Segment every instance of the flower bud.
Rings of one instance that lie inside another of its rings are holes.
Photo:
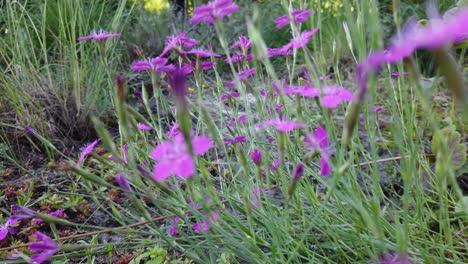
[[[250,156],[252,160],[255,164],[255,165],[260,166],[262,162],[262,154],[260,150],[256,149],[250,153]]]

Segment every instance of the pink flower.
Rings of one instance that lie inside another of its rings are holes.
[[[10,226],[15,224],[18,222],[18,218],[14,217],[9,217],[6,221],[5,223],[0,225],[0,241],[5,239],[7,237],[8,233],[12,233],[12,234],[16,233],[16,230]]]
[[[331,154],[330,148],[328,144],[328,136],[326,130],[322,127],[317,127],[314,133],[310,136],[305,136],[305,142],[310,146],[313,151],[319,151],[321,154],[320,162],[321,168],[321,176],[328,176],[331,171],[329,163],[329,158]]]
[[[12,209],[13,215],[14,218],[19,219],[27,219],[32,218],[36,216],[36,212],[34,210],[21,206],[17,205],[13,205]]]
[[[122,35],[119,33],[110,33],[106,32],[101,29],[97,33],[96,31],[92,31],[90,35],[81,37],[78,38],[78,41],[84,41],[93,39],[94,40],[101,41],[108,38],[116,37],[120,37]]]
[[[195,172],[195,161],[187,151],[183,136],[181,134],[174,137],[172,142],[168,141],[164,141],[155,148],[150,155],[150,157],[158,162],[153,169],[153,178],[159,182],[166,180],[171,175],[173,175],[184,178],[190,178]],[[194,155],[202,155],[208,151],[213,146],[213,142],[207,137],[198,136],[198,137],[193,138],[192,142],[193,148]]]
[[[247,142],[246,136],[235,136],[237,137],[226,139],[224,140],[224,144],[235,144],[240,143]]]
[[[230,0],[215,0],[208,3],[209,4],[202,5],[195,7],[194,12],[193,10],[193,15],[189,22],[192,24],[197,24],[203,22],[209,23],[214,25],[215,19],[221,19],[225,16],[227,16],[237,11],[239,7],[234,3]]]
[[[214,68],[216,66],[216,62],[200,62],[200,66],[201,70],[208,70]],[[194,61],[192,61],[192,67],[195,68],[196,66],[196,62]]]
[[[235,98],[240,97],[240,93],[235,91],[229,91],[228,94],[223,94],[221,97],[221,101],[223,101],[227,100],[229,96]]]
[[[121,188],[124,190],[128,191],[132,191],[132,189],[125,175],[121,173],[119,173],[115,178],[115,180],[120,187]]]
[[[174,70],[176,66],[170,65],[166,65],[168,59],[160,57],[156,57],[148,60],[141,60],[134,62],[131,66],[131,70],[136,72],[139,71],[148,71],[157,73],[170,72]]]
[[[252,43],[251,40],[243,35],[242,34],[239,38],[239,40],[232,45],[229,49],[239,48],[242,52],[244,52],[251,48]]]
[[[322,88],[323,93],[323,97],[320,100],[320,104],[328,108],[334,108],[338,106],[340,104],[344,102],[350,102],[354,100],[354,95],[348,90],[342,87],[336,86],[326,86]]]
[[[179,125],[177,122],[174,122],[172,127],[168,133],[167,132],[167,137],[172,138],[173,138],[178,135],[180,134]]]
[[[246,79],[250,76],[256,73],[256,69],[257,68],[253,67],[252,68],[245,70],[239,72],[238,75],[239,81],[245,80]],[[224,84],[227,88],[228,87],[234,86],[235,82],[233,81],[231,81]]]
[[[253,60],[253,55],[251,54],[247,54],[247,56],[243,56],[245,55],[241,53],[236,53],[231,56],[231,59],[228,58],[223,61],[226,63],[236,63],[244,60],[244,57],[246,61],[250,61]]]
[[[206,217],[208,221],[203,220],[199,223],[194,224],[192,227],[194,229],[199,233],[205,232],[209,230],[210,228],[209,223],[214,223],[218,221],[219,217],[219,211],[215,210],[214,212],[213,210],[213,217],[211,216]]]
[[[44,234],[36,230],[35,234],[37,241],[29,244],[29,248],[30,250],[40,252],[40,253],[31,256],[31,263],[36,263],[40,264],[45,262],[51,257],[58,251],[60,250],[60,247],[55,243],[56,242]]]
[[[255,165],[260,166],[262,162],[262,154],[260,150],[256,149],[250,153],[250,156]]]
[[[160,57],[164,56],[166,53],[173,49],[182,49],[180,48],[188,49],[198,44],[197,40],[190,38],[186,37],[186,32],[183,32],[176,36],[167,36],[166,39],[166,46],[163,51],[159,56]]]
[[[279,168],[281,164],[281,160],[278,158],[269,165],[269,169],[272,171],[277,171],[275,170]],[[286,160],[285,159],[285,163],[287,163],[290,161]]]
[[[229,121],[227,125],[228,127],[232,127],[236,125],[236,123],[243,123],[246,121],[247,116],[245,115],[240,115],[237,120],[237,122],[236,122],[236,118],[234,117],[232,117],[230,121]]]
[[[271,57],[280,56],[289,56],[293,55],[294,52],[291,49],[290,51],[290,46],[286,45],[281,48],[267,48],[268,57],[271,58]]]
[[[87,155],[91,154],[94,148],[98,143],[100,140],[101,139],[97,139],[91,143],[87,145],[86,145],[79,150],[81,150],[81,154],[77,164],[79,165],[83,163],[84,160]]]
[[[281,16],[275,19],[274,21],[276,24],[276,28],[280,29],[281,28],[287,25],[292,21],[296,23],[297,24],[301,24],[305,22],[309,17],[312,13],[312,11],[310,10],[295,10],[291,12],[290,17],[287,15]]]
[[[137,129],[140,130],[144,130],[149,131],[153,129],[149,126],[143,123],[137,123]]]
[[[198,57],[208,58],[211,57],[219,57],[222,55],[208,51],[202,48],[196,48],[189,51],[181,51],[182,54],[195,55]]]
[[[169,227],[169,235],[171,236],[175,236],[178,232],[178,228],[177,228],[180,218],[177,216],[175,217],[171,220],[171,225]]]
[[[311,36],[315,34],[315,33],[319,31],[319,28],[315,28],[313,29],[304,31],[298,36],[290,40],[290,42],[282,47],[281,49],[289,50],[291,47],[297,49],[306,46],[309,41]]]
[[[281,132],[289,132],[297,128],[301,128],[305,126],[303,123],[295,121],[282,120],[276,119],[272,119],[274,120],[270,120],[257,124],[258,127],[267,127],[272,126],[277,130]]]

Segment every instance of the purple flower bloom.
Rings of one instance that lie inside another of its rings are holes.
[[[250,153],[250,156],[255,165],[260,166],[262,162],[262,154],[260,150],[256,149]]]
[[[183,32],[176,36],[167,36],[166,39],[166,46],[163,51],[159,56],[160,57],[164,56],[165,54],[171,50],[176,48],[178,49],[185,48],[183,49],[188,49],[198,44],[198,42],[194,39],[186,37],[186,32]]]
[[[257,68],[253,67],[252,68],[245,70],[239,72],[238,75],[239,81],[245,80],[246,79],[250,76],[256,73],[256,69]],[[233,81],[223,84],[227,87],[230,87],[234,85],[236,83]]]
[[[169,227],[169,234],[170,236],[174,236],[178,233],[178,229],[177,226],[179,222],[180,218],[178,216],[174,217],[171,221],[171,225]]]
[[[100,140],[101,139],[97,139],[91,143],[87,145],[86,145],[80,149],[81,153],[80,157],[77,164],[79,165],[83,163],[84,160],[87,155],[91,154],[94,148],[98,143]]]
[[[383,111],[386,109],[383,107],[374,107],[376,108],[372,109],[372,112],[378,113]]]
[[[189,51],[181,51],[182,54],[195,55],[198,57],[208,58],[211,57],[219,57],[222,55],[215,53],[211,52],[202,48],[196,48]]]
[[[132,189],[125,175],[121,173],[115,177],[115,180],[120,187],[121,188],[124,190],[128,191],[132,191]]]
[[[171,91],[177,103],[182,107],[186,107],[187,103],[188,103],[187,100],[186,96],[187,92],[186,79],[186,74],[183,68],[177,68],[169,74],[169,83],[171,87]]]
[[[40,264],[45,262],[57,252],[61,248],[55,243],[56,242],[44,234],[36,230],[35,234],[37,241],[38,242],[33,242],[29,244],[29,248],[30,250],[40,252],[40,253],[31,256],[31,263],[36,263]]]
[[[167,132],[167,137],[172,138],[173,138],[178,135],[180,134],[179,125],[177,122],[174,122],[172,127],[168,133]]]
[[[306,46],[309,41],[311,36],[315,34],[315,33],[319,31],[319,28],[315,28],[313,29],[304,31],[298,36],[292,39],[291,40],[288,44],[284,45],[281,49],[289,50],[291,47],[297,49]]]
[[[281,160],[278,158],[269,165],[269,169],[272,171],[276,171],[276,169],[280,167],[281,163]],[[287,163],[290,161],[286,160],[285,159],[285,163]]]
[[[289,56],[293,55],[294,52],[291,49],[290,51],[290,46],[286,45],[281,48],[267,48],[268,57],[271,58],[271,57],[280,56]]]
[[[298,163],[295,168],[294,168],[292,173],[293,181],[296,182],[301,178],[304,172],[304,165],[302,163]]]
[[[149,131],[153,129],[149,126],[143,123],[137,123],[137,129],[140,130],[144,130]]]
[[[27,132],[30,134],[35,135],[37,134],[37,131],[32,128],[33,127],[28,126],[24,126],[24,128],[26,131]]]
[[[201,70],[208,70],[214,68],[216,66],[216,62],[200,62],[200,66]],[[195,68],[196,66],[196,62],[194,61],[192,61],[192,67]]]
[[[410,73],[406,72],[401,73],[397,71],[395,72],[393,72],[389,75],[392,77],[408,76],[409,74]]]
[[[326,130],[322,127],[317,127],[314,133],[310,136],[305,136],[305,142],[310,146],[313,151],[319,151],[321,154],[320,162],[321,168],[321,176],[328,176],[331,171],[329,163],[329,158],[331,154],[328,143],[328,136]]]
[[[328,108],[334,108],[336,107],[343,102],[350,102],[354,100],[354,95],[348,90],[342,87],[336,86],[326,86],[322,88],[322,90],[324,95],[323,96],[320,100],[320,104]]]
[[[240,115],[237,120],[237,121],[236,123],[236,118],[234,117],[232,117],[230,121],[229,121],[227,125],[228,127],[232,127],[238,123],[244,123],[246,120],[247,116],[245,115]]]
[[[218,221],[219,217],[219,211],[215,210],[214,212],[213,210],[213,217],[209,216],[207,218],[208,221],[203,220],[199,223],[194,224],[192,227],[194,229],[199,233],[205,232],[209,230],[210,228],[209,223],[214,223]]]
[[[301,24],[305,22],[309,17],[312,13],[312,11],[310,10],[295,10],[291,12],[291,18],[287,15],[281,16],[275,19],[274,21],[276,24],[276,28],[280,29],[281,28],[287,25],[292,21],[296,23],[297,24]]]
[[[120,37],[122,35],[119,33],[110,33],[106,32],[101,29],[97,33],[96,31],[92,31],[90,35],[78,38],[78,41],[84,41],[93,39],[94,40],[101,41],[108,38],[116,37]]]
[[[296,128],[300,128],[304,127],[304,124],[300,122],[294,121],[282,120],[276,119],[272,119],[274,120],[270,120],[257,124],[258,127],[265,127],[272,126],[277,130],[281,132],[289,132],[295,129]]]
[[[228,96],[230,96],[234,98],[240,97],[240,93],[235,91],[229,91],[228,94],[224,94],[221,96],[221,100],[223,101],[227,100]]]
[[[252,43],[251,40],[243,35],[242,34],[239,38],[239,40],[232,45],[229,49],[239,48],[242,52],[244,52],[251,48]]]
[[[209,4],[202,5],[195,7],[194,12],[193,10],[193,15],[189,22],[192,24],[197,24],[202,22],[206,22],[214,25],[215,19],[221,19],[225,16],[227,16],[237,11],[239,7],[234,3],[230,0],[215,0],[208,3]]]
[[[224,60],[224,62],[229,64],[230,63],[236,63],[244,60],[245,57],[246,61],[250,61],[253,60],[253,54],[247,54],[247,56],[243,56],[245,55],[241,53],[236,53],[231,56],[231,59],[228,58]]]
[[[142,60],[132,63],[131,68],[132,71],[148,71],[157,73],[170,72],[174,70],[176,66],[170,65],[165,65],[168,61],[168,59],[160,57],[156,57],[148,60]]]
[[[10,226],[15,224],[18,222],[18,218],[16,217],[9,217],[4,224],[0,224],[0,241],[5,239],[7,237],[8,233],[16,233],[16,231],[15,229],[10,227]]]
[[[13,218],[14,217],[18,219],[27,219],[32,218],[36,216],[36,212],[34,210],[21,206],[17,205],[13,205],[12,210],[13,214]]]
[[[235,144],[240,143],[247,142],[246,136],[235,136],[237,137],[226,139],[224,140],[224,144]]]
[[[154,166],[153,173],[153,178],[157,181],[164,181],[171,175],[173,175],[184,178],[190,178],[195,172],[195,162],[191,155],[187,151],[183,136],[179,134],[173,138],[172,142],[168,141],[164,141],[155,148],[150,155],[150,157],[159,162]],[[198,137],[193,138],[192,142],[193,148],[194,155],[202,155],[208,151],[213,146],[213,142],[207,137],[198,136]]]

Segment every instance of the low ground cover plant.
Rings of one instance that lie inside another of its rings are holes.
[[[157,56],[146,56],[144,50],[135,46],[136,57],[120,71],[113,67],[108,52],[116,52],[119,39],[125,38],[125,32],[99,28],[76,38],[76,49],[96,49],[76,57],[77,64],[98,59],[103,87],[113,87],[103,92],[113,108],[113,127],[96,114],[91,119],[97,136],[70,156],[29,124],[23,124],[24,132],[35,142],[49,151],[51,166],[64,174],[56,178],[49,177],[40,194],[35,180],[3,185],[2,221],[0,227],[1,255],[7,263],[78,263],[82,261],[101,263],[448,263],[462,263],[468,261],[466,235],[468,202],[466,181],[466,125],[468,114],[468,93],[464,78],[466,65],[464,56],[468,39],[468,8],[462,1],[441,15],[434,1],[428,4],[426,18],[400,21],[398,1],[393,1],[392,11],[396,29],[393,37],[383,44],[378,1],[278,1],[284,14],[275,18],[259,17],[258,3],[252,5],[252,14],[245,17],[246,33],[232,38],[229,23],[242,7],[233,0],[215,0],[194,5],[188,21],[192,26],[210,27],[216,35],[216,44],[195,39],[190,31],[179,31],[165,37],[164,47]],[[335,41],[331,49],[323,49],[321,11],[311,6],[330,11],[335,19],[343,19],[337,29],[352,62],[344,67]],[[261,35],[262,23],[269,23],[280,31],[289,28],[289,37],[280,45],[271,46]],[[431,80],[422,76],[416,54],[422,51],[430,53],[439,75]],[[344,74],[346,68],[355,72]]]

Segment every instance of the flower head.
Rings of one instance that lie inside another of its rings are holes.
[[[230,0],[215,0],[210,2],[207,4],[201,5],[194,8],[193,15],[189,22],[192,24],[197,24],[203,22],[209,23],[214,25],[215,19],[221,19],[225,16],[227,16],[237,11],[239,7],[234,3]]]
[[[153,178],[157,181],[164,181],[171,175],[173,175],[184,178],[190,178],[195,172],[195,162],[191,155],[187,151],[183,136],[180,134],[174,137],[172,142],[168,141],[164,141],[155,148],[150,155],[150,157],[158,162],[154,167],[153,172]],[[194,155],[202,155],[208,151],[214,143],[207,137],[198,136],[198,137],[193,138],[192,142],[193,148]]]
[[[321,169],[321,176],[328,176],[331,171],[329,163],[329,158],[331,154],[330,148],[328,142],[328,138],[327,131],[322,127],[317,127],[313,134],[305,137],[305,142],[310,146],[313,151],[319,151],[321,155],[320,161]]]
[[[320,100],[320,104],[328,108],[334,108],[338,106],[340,104],[344,102],[350,102],[354,100],[354,96],[352,92],[351,92],[345,88],[338,86],[326,86],[322,88],[323,93],[323,97]]]
[[[26,219],[35,217],[37,215],[35,211],[31,209],[21,206],[17,205],[13,205],[12,209],[13,215],[14,218],[19,219]]]
[[[78,38],[78,41],[84,41],[94,39],[92,40],[102,41],[102,40],[114,37],[119,37],[122,35],[119,33],[109,33],[101,29],[97,33],[96,31],[92,31],[90,35],[81,37]]]
[[[247,142],[246,136],[235,136],[237,137],[226,139],[224,140],[224,144],[235,144],[240,143]]]
[[[306,46],[310,39],[310,37],[319,31],[319,28],[315,28],[313,29],[304,31],[298,36],[290,40],[290,42],[282,47],[281,49],[288,50],[292,47],[293,48],[298,49],[303,47]]]
[[[9,217],[4,224],[0,224],[0,241],[5,239],[7,237],[8,233],[16,233],[16,231],[14,228],[10,227],[18,222],[18,218],[16,217]]]
[[[260,150],[258,149],[256,149],[250,153],[250,156],[252,160],[255,164],[255,165],[260,166],[262,162],[262,154]]]
[[[304,172],[304,165],[302,163],[298,163],[294,169],[293,169],[292,173],[293,181],[297,182],[302,176]]]
[[[242,34],[239,38],[239,40],[233,44],[233,45],[228,48],[231,49],[238,48],[243,52],[244,52],[251,48],[252,43],[251,40],[243,35]]]
[[[198,57],[208,58],[213,57],[220,57],[221,55],[204,49],[202,48],[197,48],[187,51],[181,51],[182,54],[194,55]]]
[[[219,211],[215,210],[214,212],[213,210],[213,216],[205,216],[205,219],[206,217],[208,221],[204,220],[201,220],[200,223],[196,223],[191,227],[199,233],[200,233],[208,231],[210,228],[209,224],[217,222],[219,218]]]
[[[250,76],[256,73],[256,68],[254,67],[251,68],[246,70],[241,71],[238,73],[238,77],[240,81],[247,79]],[[224,84],[226,87],[230,87],[234,85],[236,83],[233,81],[231,81]]]
[[[262,127],[267,127],[272,126],[277,130],[280,132],[289,132],[297,128],[301,128],[304,127],[304,124],[300,122],[294,121],[282,120],[276,119],[272,119],[274,120],[270,120],[257,124],[257,126]]]
[[[31,263],[36,263],[40,264],[45,262],[57,252],[60,248],[55,242],[54,240],[42,233],[36,230],[35,235],[37,241],[29,244],[29,248],[30,250],[40,252],[40,253],[31,256]]]
[[[197,40],[190,38],[186,37],[186,32],[183,32],[176,36],[167,36],[166,39],[166,45],[163,51],[159,56],[161,57],[165,55],[168,52],[173,49],[179,49],[183,48],[184,49],[188,49],[198,44]]]
[[[157,73],[170,72],[174,70],[176,66],[170,65],[166,65],[168,61],[168,59],[160,57],[156,57],[148,60],[143,60],[135,61],[131,66],[131,70],[136,72],[141,71],[148,71]]]
[[[132,191],[132,190],[128,181],[125,175],[121,173],[115,177],[115,180],[120,187],[121,188],[124,190],[128,191]]]
[[[91,154],[94,148],[98,143],[100,140],[101,139],[96,139],[96,140],[89,144],[81,148],[81,154],[77,164],[79,165],[83,163],[84,160],[87,155]]]
[[[310,10],[295,10],[291,12],[290,17],[287,15],[281,16],[275,19],[274,21],[276,24],[276,28],[280,29],[281,28],[288,25],[291,21],[297,24],[301,24],[305,22],[309,17],[312,13],[312,11]]]

